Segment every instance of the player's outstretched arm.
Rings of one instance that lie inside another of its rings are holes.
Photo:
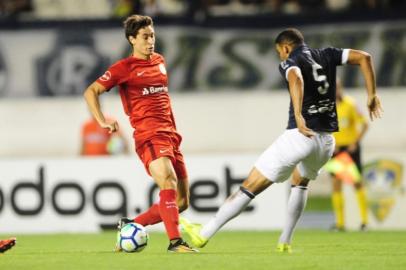
[[[99,96],[107,90],[104,86],[97,82],[94,82],[86,89],[84,93],[84,97],[87,103],[90,112],[97,121],[102,128],[110,129],[109,130],[110,133],[118,131],[118,125],[117,121],[108,121],[104,116],[101,110],[101,108],[99,100]]]
[[[303,119],[302,110],[303,99],[304,85],[303,78],[300,69],[297,67],[292,67],[288,72],[287,79],[288,77],[289,89],[291,98],[297,127],[300,132],[307,137],[311,137],[315,135],[314,131],[310,129],[306,126],[306,124],[304,117]]]
[[[369,115],[372,121],[376,118],[380,118],[382,114],[383,110],[381,104],[381,102],[376,92],[376,84],[375,73],[374,68],[372,62],[372,57],[369,53],[359,50],[355,50],[351,49],[349,53],[348,59],[347,63],[354,65],[359,65],[361,69],[364,78],[368,96],[368,100],[367,105],[369,111]]]

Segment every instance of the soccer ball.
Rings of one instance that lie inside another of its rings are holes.
[[[143,250],[147,245],[149,237],[147,232],[145,228],[141,225],[136,223],[128,223],[121,229],[117,236],[117,242],[119,246],[123,251],[128,252],[139,252]]]

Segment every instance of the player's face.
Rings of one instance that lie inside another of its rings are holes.
[[[139,58],[146,59],[147,59],[151,56],[154,51],[155,41],[155,35],[154,28],[151,26],[146,26],[146,27],[139,29],[138,33],[136,37],[130,37],[130,42],[132,43],[133,47],[133,55]]]
[[[276,44],[276,49],[278,53],[279,57],[282,61],[286,61],[284,60],[288,59],[289,54],[289,50],[287,46],[287,45]]]

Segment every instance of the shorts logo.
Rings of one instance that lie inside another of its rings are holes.
[[[144,71],[138,72],[137,71],[137,76],[141,76],[145,73],[145,69]]]
[[[162,154],[165,153],[169,151],[169,149],[165,149],[158,151]]]
[[[165,66],[162,62],[160,65],[159,63],[159,68],[160,72],[164,75],[168,74],[167,73]]]
[[[402,164],[395,161],[381,159],[383,160],[378,160],[365,165],[363,172],[369,201],[369,208],[377,220],[377,221],[382,222],[386,219],[396,202],[396,198],[401,194],[402,190],[403,169]]]
[[[101,81],[107,81],[111,79],[111,75],[110,71],[106,71],[100,78]]]

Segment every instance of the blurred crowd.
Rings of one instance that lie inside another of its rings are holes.
[[[372,10],[398,10],[406,7],[406,1],[400,0],[191,0],[187,1],[183,0],[0,0],[0,18],[13,18],[29,20],[52,19],[62,20],[67,19],[95,19],[118,18],[125,17],[130,14],[137,13],[153,16],[168,16],[191,17],[197,19],[207,15],[212,16],[249,15],[264,13],[275,14],[295,14],[318,11],[339,12],[351,11],[355,9]]]

